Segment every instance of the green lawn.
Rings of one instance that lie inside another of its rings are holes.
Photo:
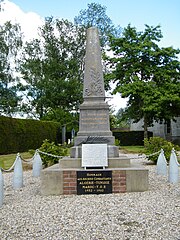
[[[144,152],[144,146],[120,146],[120,150],[122,150],[127,153],[139,153],[140,154]]]
[[[6,155],[0,155],[0,167],[4,168],[5,169],[9,169],[13,164],[16,158],[16,155],[18,154],[10,154]],[[33,155],[32,154],[28,152],[23,152],[25,153],[20,153],[23,159],[28,159],[32,158]],[[28,164],[23,164],[26,165]]]

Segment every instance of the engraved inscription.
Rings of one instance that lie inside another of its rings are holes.
[[[77,174],[77,193],[78,195],[83,194],[103,194],[112,193],[112,171],[78,171]]]
[[[102,125],[107,124],[108,120],[108,115],[106,113],[102,113],[94,114],[90,113],[92,114],[82,114],[81,124],[84,125],[96,125],[94,124]]]
[[[82,167],[97,167],[108,166],[107,151],[107,144],[82,144]]]

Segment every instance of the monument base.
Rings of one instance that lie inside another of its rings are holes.
[[[132,165],[129,158],[124,155],[120,155],[119,157],[115,158],[109,158],[108,160],[109,164],[107,169],[90,169],[84,170],[81,166],[81,158],[70,158],[66,157],[60,160],[59,163],[45,169],[41,173],[41,195],[59,195],[80,194],[83,190],[85,192],[81,194],[102,194],[113,193],[138,192],[148,191],[148,170],[140,166],[136,165]],[[83,178],[82,180],[78,177],[84,174],[89,174],[87,179]],[[106,176],[107,171],[113,177],[101,177],[100,175]],[[112,189],[107,191],[106,189]],[[79,187],[81,188],[79,191]]]

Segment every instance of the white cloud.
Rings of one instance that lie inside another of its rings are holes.
[[[6,21],[10,21],[14,24],[15,23],[19,23],[24,34],[26,40],[27,40],[38,37],[38,33],[37,31],[38,27],[42,25],[43,23],[43,19],[37,14],[33,12],[28,12],[26,13],[21,10],[20,7],[13,3],[7,0],[5,0],[4,2],[3,0],[2,7],[3,11],[0,12],[0,24],[2,24],[6,22]]]

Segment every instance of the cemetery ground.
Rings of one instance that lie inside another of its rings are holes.
[[[88,195],[54,196],[41,196],[40,191],[40,178],[32,178],[32,170],[24,171],[24,187],[18,190],[12,190],[12,177],[13,173],[3,173],[4,177],[5,190],[4,195],[4,203],[0,211],[0,217],[1,221],[0,230],[0,239],[39,239],[55,239],[64,240],[68,239],[77,240],[81,239],[88,240],[110,239],[115,240],[142,239],[153,240],[157,239],[176,240],[180,239],[180,183],[176,184],[168,184],[167,177],[156,175],[156,166],[150,163],[145,159],[133,159],[139,154],[128,153],[128,156],[132,157],[132,162],[139,162],[149,169],[149,190],[145,192],[141,192],[114,194]]]

